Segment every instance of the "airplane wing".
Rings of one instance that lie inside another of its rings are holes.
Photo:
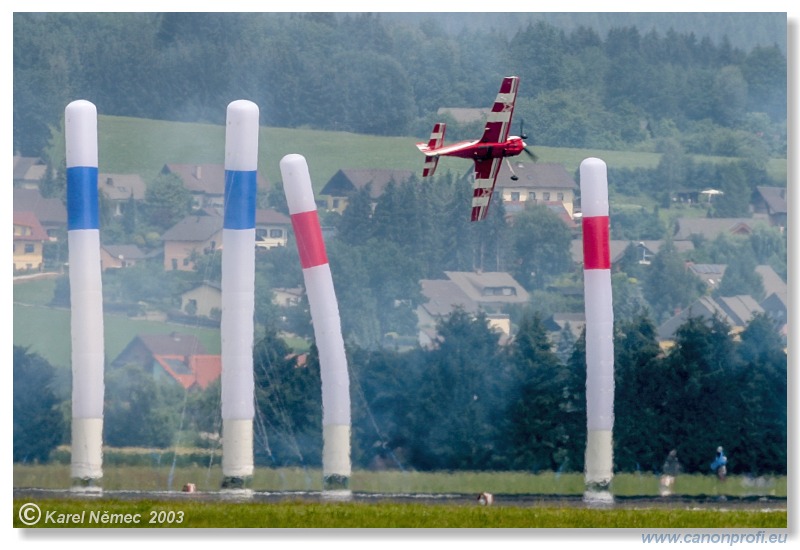
[[[491,158],[487,159],[475,159],[475,174],[473,188],[473,192],[471,216],[471,221],[478,221],[483,220],[486,216],[491,199],[499,169],[503,160],[502,158]]]
[[[508,138],[519,82],[519,76],[513,76],[504,78],[497,96],[490,112],[487,117],[484,133],[480,141],[483,142],[498,143],[505,142]]]

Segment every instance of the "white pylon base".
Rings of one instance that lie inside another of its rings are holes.
[[[242,419],[228,419],[223,421],[223,447],[222,470],[223,474],[222,489],[228,491],[246,491],[253,474],[253,439],[252,420]]]
[[[331,494],[341,492],[350,494],[349,483],[351,472],[350,449],[350,438],[351,432],[350,425],[332,424],[323,426],[323,491]]]
[[[103,418],[73,418],[71,429],[71,476],[72,482],[71,491],[92,494],[102,493],[102,442]]]

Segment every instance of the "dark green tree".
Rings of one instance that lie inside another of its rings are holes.
[[[674,314],[676,309],[686,307],[695,299],[700,296],[704,289],[700,280],[686,270],[684,262],[679,255],[671,241],[667,241],[652,260],[643,283],[643,292],[645,298],[653,309],[655,321],[659,322]]]
[[[764,298],[764,287],[761,277],[756,271],[756,263],[752,254],[743,254],[730,259],[725,270],[724,275],[716,292],[720,296],[726,296],[749,295],[759,301]],[[743,252],[749,252],[749,247],[741,246]]]
[[[255,449],[256,460],[262,463],[284,466],[293,465],[321,465],[322,435],[322,408],[320,371],[318,354],[315,345],[306,355],[295,354],[274,330],[268,330],[254,344],[254,363],[256,418],[254,425]]]
[[[13,458],[14,462],[32,463],[48,461],[51,451],[63,442],[65,433],[65,422],[59,407],[60,405],[53,390],[55,370],[45,359],[21,346],[14,346],[13,351]]]
[[[105,376],[104,440],[107,445],[120,447],[137,446],[164,448],[171,446],[176,442],[186,395],[182,386],[163,371],[150,372],[138,365],[132,364],[111,369]]]
[[[577,455],[571,438],[580,430],[581,421],[586,421],[580,411],[585,410],[574,398],[570,370],[562,364],[552,350],[552,346],[539,316],[526,314],[520,322],[519,327],[509,351],[508,368],[508,404],[504,413],[503,434],[499,436],[502,442],[501,447],[508,449],[508,468],[531,471],[552,470],[574,467],[583,461]]]
[[[749,109],[756,112],[765,112],[774,120],[783,120],[786,110],[786,86],[787,70],[786,57],[777,46],[758,46],[748,53],[741,67],[742,73],[747,83]]]
[[[144,205],[149,223],[163,231],[171,227],[191,212],[192,201],[191,194],[184,186],[182,181],[176,174],[159,174],[148,184],[145,196]]]
[[[733,422],[735,429],[729,436],[728,448],[736,458],[736,471],[753,475],[774,474],[785,474],[788,464],[788,401],[787,356],[776,326],[766,315],[756,315],[741,334],[741,342],[736,350],[739,361],[737,376],[730,383],[740,388],[741,403]]]
[[[352,427],[353,439],[352,462],[364,468],[383,467],[395,469],[404,469],[409,466],[404,448],[417,436],[409,428],[414,422],[416,396],[408,389],[416,386],[423,360],[422,351],[418,349],[401,352],[385,349],[367,350],[355,347],[348,347],[348,354],[352,411]]]
[[[733,446],[727,442],[735,439],[740,424],[741,392],[735,383],[736,363],[734,342],[729,334],[731,328],[717,317],[709,321],[699,318],[691,318],[677,330],[675,337],[675,346],[664,360],[667,376],[661,389],[663,409],[660,413],[666,416],[659,435],[666,444],[677,449],[688,471],[707,473],[716,447],[721,445],[730,451]],[[728,471],[735,471],[732,464]]]
[[[636,317],[617,323],[614,340],[615,362],[614,366],[615,382],[614,460],[616,467],[623,471],[653,471],[659,469],[667,453],[680,442],[671,439],[666,432],[670,422],[670,417],[663,403],[667,371],[659,359],[661,351],[657,342],[655,326],[643,312]]]
[[[352,246],[364,245],[371,236],[373,231],[372,216],[372,200],[370,196],[370,191],[368,187],[364,187],[355,191],[349,196],[347,207],[342,214],[337,226],[336,238],[346,244]]]
[[[572,267],[570,252],[571,234],[569,229],[563,221],[546,206],[537,205],[515,216],[510,232],[511,249],[509,261],[511,273],[526,289],[542,289],[555,278],[569,271]]]
[[[412,430],[414,438],[408,442],[410,459],[414,467],[425,470],[438,469],[486,469],[492,467],[496,450],[493,444],[495,434],[497,403],[497,375],[503,370],[498,351],[498,334],[489,329],[486,315],[480,314],[475,318],[461,310],[457,310],[439,323],[437,345],[427,356],[427,361],[417,384]]]
[[[751,190],[744,171],[737,163],[726,163],[717,168],[718,178],[721,183],[720,189],[724,194],[713,197],[713,212],[715,217],[745,217],[749,215],[749,205],[751,197]]]

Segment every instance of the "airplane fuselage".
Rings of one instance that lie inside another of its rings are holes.
[[[497,143],[474,141],[467,141],[427,151],[426,154],[430,155],[445,156],[451,156],[468,159],[485,159],[509,157],[519,155],[524,149],[526,145],[520,137],[513,136],[505,142]]]

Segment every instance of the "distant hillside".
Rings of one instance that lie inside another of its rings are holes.
[[[417,139],[413,137],[383,137],[317,130],[262,127],[259,139],[259,169],[271,183],[281,180],[279,162],[286,154],[301,154],[306,158],[314,186],[318,192],[338,170],[345,168],[380,168],[421,171],[422,157],[415,145]],[[146,179],[153,178],[166,163],[224,163],[224,127],[219,125],[162,121],[99,115],[99,168],[104,173],[137,173]],[[654,168],[662,155],[653,153],[533,146],[541,162],[554,162],[562,164],[571,172],[576,171],[582,160],[591,156],[604,159],[611,168]],[[442,158],[439,167],[441,173],[450,170],[460,174],[471,170],[471,164],[461,159]],[[769,165],[770,176],[786,180],[787,159],[773,159]],[[64,150],[62,142],[50,151],[55,161],[63,160]],[[719,158],[695,156],[697,160],[720,160]]]
[[[684,12],[664,13],[658,12],[594,13],[568,12],[563,13],[386,13],[380,16],[391,21],[405,21],[415,24],[424,20],[434,20],[447,32],[456,33],[464,29],[486,29],[505,30],[509,36],[516,31],[534,21],[544,21],[568,32],[580,26],[593,28],[603,37],[611,28],[626,27],[637,27],[642,35],[654,29],[662,35],[671,29],[681,33],[694,33],[699,41],[706,37],[716,44],[721,44],[726,37],[732,46],[748,51],[757,46],[770,46],[777,45],[785,55],[787,50],[787,13],[769,12],[690,13]]]

